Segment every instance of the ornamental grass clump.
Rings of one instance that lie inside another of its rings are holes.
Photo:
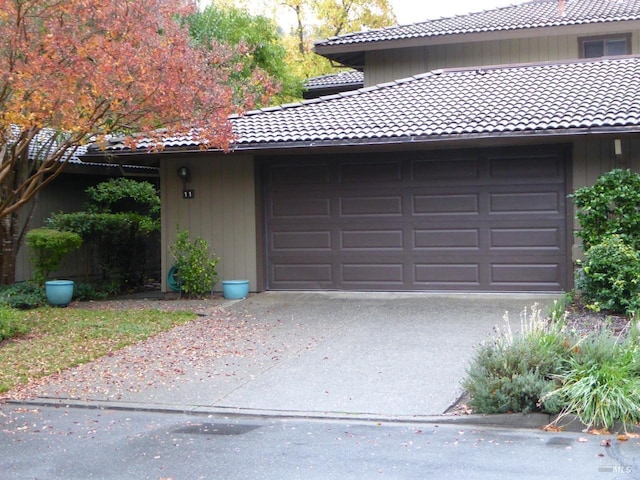
[[[557,377],[562,386],[546,394],[545,400],[556,398],[564,405],[557,421],[569,414],[575,414],[580,421],[590,427],[610,429],[617,422],[622,422],[624,429],[629,425],[640,423],[640,346],[637,342],[637,329],[635,334],[631,334],[624,340],[604,331],[595,333],[587,337],[574,348],[572,356],[564,372]]]
[[[516,335],[512,330],[508,314],[505,314],[505,325],[494,341],[482,344],[479,348],[468,370],[463,385],[470,395],[469,405],[475,412],[488,414],[516,412],[537,412],[558,413],[562,406],[557,398],[547,395],[557,387],[555,376],[561,373],[570,353],[571,345],[559,322],[547,322],[539,308],[535,305],[530,309],[526,309],[521,313],[520,332]]]

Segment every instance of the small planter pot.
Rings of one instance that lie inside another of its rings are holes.
[[[45,290],[48,303],[53,306],[66,307],[71,301],[74,290],[74,282],[71,280],[52,280],[45,282]]]
[[[249,280],[228,280],[226,281],[222,281],[223,289],[223,294],[224,298],[229,299],[238,299],[247,298],[249,291]]]

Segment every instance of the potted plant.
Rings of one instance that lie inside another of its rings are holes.
[[[72,251],[78,249],[82,243],[81,237],[75,233],[46,228],[40,228],[29,231],[26,236],[26,240],[31,252],[31,260],[34,266],[34,279],[40,285],[44,284],[48,302],[54,306],[66,306],[72,299],[74,287],[74,282],[70,280],[47,280],[50,273],[58,269],[63,258]]]

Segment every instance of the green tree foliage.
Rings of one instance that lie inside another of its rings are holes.
[[[326,38],[352,32],[356,32],[366,29],[374,29],[386,27],[396,23],[396,18],[389,0],[315,0],[312,5],[316,15],[321,21],[315,32],[322,38]]]
[[[380,28],[390,26],[396,23],[396,18],[389,0],[282,0],[281,4],[290,12],[294,13],[296,20],[292,31],[287,40],[288,46],[288,63],[299,75],[308,78],[329,73],[335,73],[335,67],[326,59],[314,53],[312,49],[314,41],[348,33],[369,29]]]
[[[256,69],[261,69],[279,84],[279,92],[272,100],[275,104],[301,97],[302,87],[302,80],[293,75],[285,62],[286,50],[274,21],[264,16],[251,14],[245,9],[227,5],[223,6],[211,4],[202,11],[193,14],[186,18],[191,36],[198,45],[207,48],[219,42],[237,48],[238,53],[230,60],[240,67],[230,77],[229,82],[236,91],[236,95],[243,97],[245,88],[251,84],[247,81]],[[267,86],[254,84],[255,93],[264,94],[269,92],[258,90]]]
[[[279,22],[286,18],[292,19],[291,25],[281,23],[284,32],[283,40],[286,50],[286,61],[289,71],[294,73],[297,77],[305,79],[329,73],[336,73],[336,67],[325,58],[313,53],[313,43],[317,40],[366,29],[380,28],[394,25],[397,21],[389,0],[264,0],[262,14]],[[256,0],[215,0],[218,5],[227,5],[231,4],[256,11]]]

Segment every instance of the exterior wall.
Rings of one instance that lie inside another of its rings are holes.
[[[219,280],[249,279],[251,291],[257,291],[257,260],[256,205],[254,165],[253,157],[240,155],[220,156],[200,156],[181,157],[177,154],[161,160],[162,234],[161,246],[162,268],[162,291],[168,291],[167,273],[174,261],[168,249],[175,240],[178,228],[188,230],[192,238],[201,237],[206,240],[221,260],[217,267]],[[191,181],[186,188],[194,190],[194,199],[182,199],[183,185],[176,172],[180,166],[187,166],[191,173]],[[221,284],[217,284],[216,290],[221,290]]]
[[[520,38],[439,45],[366,52],[365,87],[395,80],[438,69],[523,63],[575,59],[579,57],[579,37],[603,35],[608,31],[597,31],[586,35],[573,34],[550,37]],[[631,50],[634,55],[640,53],[640,30],[632,31]]]

